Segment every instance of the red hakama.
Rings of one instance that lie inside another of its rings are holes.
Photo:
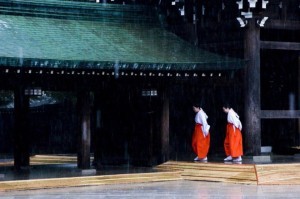
[[[224,147],[226,155],[235,158],[243,155],[243,151],[242,136],[240,129],[235,127],[232,123],[228,123],[227,126],[226,131],[226,135],[224,143]]]
[[[209,132],[205,138],[203,131],[202,130],[202,125],[200,124],[196,124],[194,130],[194,132],[192,138],[192,145],[193,151],[197,154],[198,158],[203,158],[207,157],[208,151],[209,151],[210,143],[210,134]]]

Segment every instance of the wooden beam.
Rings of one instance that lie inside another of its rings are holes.
[[[261,41],[260,43],[261,49],[269,49],[286,50],[300,50],[300,43],[296,42],[283,42],[267,41]]]
[[[300,118],[300,110],[261,110],[261,114],[260,115],[262,119],[289,119]]]
[[[264,28],[267,29],[276,29],[293,30],[300,30],[300,21],[291,21],[275,20],[267,20],[267,22],[265,24]]]

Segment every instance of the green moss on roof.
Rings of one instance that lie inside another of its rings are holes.
[[[122,67],[136,69],[194,70],[229,70],[243,67],[243,61],[238,59],[225,57],[199,49],[164,29],[155,10],[151,8],[142,6],[111,5],[86,3],[63,2],[55,0],[45,1],[27,1],[12,1],[16,6],[4,6],[0,8],[0,65],[24,67],[71,67],[110,68],[117,64]]]

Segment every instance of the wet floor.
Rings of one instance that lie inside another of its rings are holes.
[[[60,188],[24,191],[0,192],[0,198],[5,198],[10,199],[14,198],[23,199],[27,198],[36,199],[71,199],[86,198],[90,199],[103,198],[140,198],[175,199],[179,198],[200,199],[246,199],[259,198],[263,199],[284,198],[299,198],[300,194],[300,185],[277,185],[267,186],[249,185],[225,183],[194,181],[187,181],[182,180],[178,181],[160,182],[113,185],[104,185],[88,187]]]
[[[37,179],[53,178],[78,177],[83,176],[104,175],[121,174],[134,173],[138,173],[157,172],[156,170],[150,167],[134,167],[125,165],[117,166],[103,166],[101,169],[97,170],[92,167],[88,170],[83,171],[77,168],[77,164],[54,164],[50,165],[33,165],[28,168],[24,169],[18,171],[14,170],[12,166],[0,167],[0,181],[22,180]]]

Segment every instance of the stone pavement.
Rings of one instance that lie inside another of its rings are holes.
[[[28,198],[33,199],[73,199],[84,198],[88,199],[105,198],[120,198],[124,199],[131,198],[142,198],[148,199],[152,198],[175,199],[179,198],[200,199],[248,199],[246,198],[252,199],[257,198],[266,199],[281,198],[279,199],[300,198],[300,185],[281,185],[271,186],[247,185],[224,183],[218,183],[198,181],[185,181],[158,182],[115,185],[107,185],[83,187],[67,188],[20,191],[0,192],[0,199],[11,199],[15,198],[22,199]]]

